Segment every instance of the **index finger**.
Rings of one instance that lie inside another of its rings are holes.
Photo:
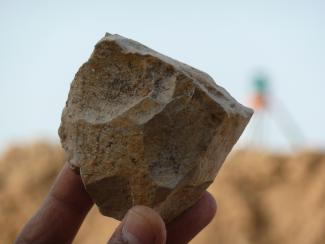
[[[17,238],[15,243],[71,243],[77,232],[82,222],[93,204],[91,199],[85,189],[79,175],[75,174],[67,164],[66,164],[61,171],[54,183],[48,195],[39,209],[25,226]]]

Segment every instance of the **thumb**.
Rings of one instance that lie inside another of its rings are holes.
[[[108,242],[108,244],[164,244],[166,241],[166,230],[165,225],[161,217],[152,209],[148,207],[142,206],[135,206],[129,210],[124,218],[113,234],[111,238]]]

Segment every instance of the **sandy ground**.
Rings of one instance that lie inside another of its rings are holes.
[[[310,244],[320,244],[325,242],[325,153],[313,151],[301,151],[291,155],[275,155],[264,152],[250,151],[240,151],[232,154],[222,168],[215,182],[208,190],[218,199],[218,212],[212,223],[191,242],[197,244],[207,243],[238,244],[254,243],[265,244],[281,243]],[[14,146],[10,148],[0,156],[0,243],[11,243],[23,225],[37,208],[44,197],[64,161],[64,156],[59,146],[43,142],[26,145]],[[94,207],[83,225],[74,243],[105,243],[118,222],[109,218],[101,216]]]

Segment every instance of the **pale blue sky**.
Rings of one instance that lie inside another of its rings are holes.
[[[165,54],[209,73],[220,85],[224,87],[238,100],[244,102],[250,89],[249,81],[256,70],[263,70],[269,74],[272,80],[272,91],[286,107],[304,132],[307,146],[325,146],[325,116],[323,110],[325,99],[325,1],[321,0],[287,1],[283,0],[261,1],[257,0],[237,1],[230,0],[218,1],[91,1],[30,1],[0,0],[0,137],[0,150],[10,142],[42,137],[58,140],[57,133],[62,109],[66,99],[70,83],[80,65],[87,60],[92,51],[94,45],[106,32],[115,33],[134,39]],[[273,144],[281,147],[286,141],[271,123],[266,128],[266,132]]]

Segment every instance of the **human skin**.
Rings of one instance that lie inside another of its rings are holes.
[[[40,207],[34,215],[26,224],[18,236],[15,242],[16,244],[31,243],[37,244],[42,243],[71,243],[73,240],[87,214],[93,205],[92,201],[88,194],[85,190],[82,182],[80,176],[74,173],[66,163],[60,172],[46,198]],[[187,243],[195,237],[213,218],[216,212],[216,203],[213,197],[206,191],[197,203],[182,214],[166,226],[159,214],[149,207],[141,206],[136,206],[130,209],[113,234],[108,242],[110,244],[130,243],[131,244],[161,244],[165,243],[172,244],[178,244]]]

